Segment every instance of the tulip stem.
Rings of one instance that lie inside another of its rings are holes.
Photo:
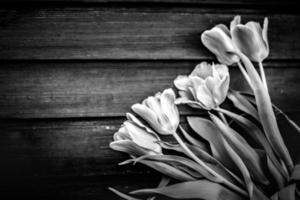
[[[247,72],[242,65],[241,62],[237,62],[237,64],[240,70],[247,82],[252,89],[252,86],[250,78],[248,74],[247,73]]]
[[[238,192],[243,195],[247,196],[248,194],[247,192],[229,181],[223,177],[215,171],[208,166],[192,152],[185,144],[177,133],[176,130],[173,134],[174,138],[176,139],[179,144],[188,155],[196,162],[210,173],[218,179],[220,183],[222,183],[232,189]]]
[[[262,62],[257,63],[259,64],[260,76],[261,74],[262,81],[264,85],[265,86],[267,91],[268,91],[267,83],[265,74],[264,69]]]
[[[229,125],[228,120],[227,122],[226,118],[223,113],[218,110],[222,110],[222,108],[218,107],[215,109],[217,110],[219,115],[224,123],[227,125]]]

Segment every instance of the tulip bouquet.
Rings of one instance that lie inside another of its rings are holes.
[[[127,119],[114,135],[114,141],[110,143],[110,147],[115,150],[128,153],[131,158],[119,164],[140,163],[160,172],[164,176],[157,188],[140,189],[132,192],[128,195],[112,188],[108,189],[127,200],[154,199],[163,196],[176,199],[235,200],[243,199],[264,200],[292,200],[300,198],[300,193],[297,187],[297,183],[300,179],[300,165],[295,165],[283,140],[276,118],[276,113],[283,115],[285,122],[294,130],[296,134],[300,134],[299,127],[281,111],[271,103],[262,62],[269,54],[269,48],[267,36],[268,18],[265,19],[262,28],[259,23],[251,21],[243,25],[240,17],[236,16],[231,23],[229,28],[222,24],[216,26],[202,33],[201,38],[202,42],[211,52],[215,54],[220,64],[211,64],[204,62],[197,65],[190,75],[179,75],[174,81],[175,89],[167,89],[145,99],[142,103],[135,104],[131,107],[135,114],[127,113]],[[234,64],[238,66],[253,93],[243,93],[229,88],[230,79],[228,66]],[[187,105],[196,111],[203,110],[207,112],[206,116],[195,115],[186,117],[187,126],[183,126],[180,122],[180,113],[178,108],[180,104]],[[228,108],[224,108],[223,104],[226,98],[232,103]],[[254,64],[259,66],[257,71]]]

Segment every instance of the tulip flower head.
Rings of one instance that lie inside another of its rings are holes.
[[[162,93],[158,93],[154,96],[151,96],[146,99],[140,104],[135,104],[132,106],[132,110],[145,120],[156,132],[165,135],[169,135],[173,134],[176,130],[179,124],[179,113],[177,108],[174,102],[176,98],[173,89],[165,89]]]
[[[189,76],[179,76],[174,80],[174,84],[179,91],[179,95],[182,96],[176,100],[176,104],[187,104],[192,107],[210,110],[219,106],[226,98],[229,87],[229,74],[227,65],[217,64],[213,64],[211,65],[205,62],[201,62],[203,63],[198,64]]]
[[[268,20],[266,17],[264,20],[263,29],[259,23],[251,21],[249,22],[244,25],[238,23],[234,25],[231,26],[231,34],[234,45],[244,54],[252,61],[257,62],[262,62],[269,54],[269,47],[267,34],[268,28]]]
[[[156,154],[161,154],[162,150],[159,144],[158,145],[159,138],[151,129],[147,128],[146,129],[144,125],[140,126],[141,122],[138,122],[140,125],[139,125],[135,122],[140,121],[134,117],[134,116],[130,114],[126,114],[131,116],[129,117],[134,119],[134,121],[130,120],[125,121],[120,129],[113,135],[114,141],[110,143],[110,147],[115,150],[125,152],[133,156],[151,155]]]
[[[201,36],[201,40],[204,45],[213,53],[215,54],[219,62],[226,65],[231,65],[238,62],[239,61],[239,57],[235,54],[236,50],[235,46],[234,46],[231,38],[229,29],[223,24],[220,24],[216,26],[209,30],[204,31]]]

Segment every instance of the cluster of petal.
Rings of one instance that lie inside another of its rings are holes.
[[[255,62],[262,62],[269,54],[269,47],[267,35],[268,27],[268,19],[266,18],[264,19],[263,29],[259,23],[251,21],[242,26],[241,22],[241,16],[236,16],[233,20],[230,25],[230,30],[224,24],[220,24],[216,26],[209,30],[204,31],[201,36],[202,43],[213,53],[215,54],[219,62],[223,64],[230,65],[239,62],[239,58],[236,53],[237,51],[241,52],[247,56],[251,60]]]
[[[179,114],[176,104],[175,106],[175,101],[176,97],[174,91],[171,89],[165,89],[162,93],[158,93],[154,96],[147,97],[142,103],[134,104],[131,109],[142,118],[158,133],[165,135],[169,135],[173,134],[176,130],[179,124]]]
[[[176,99],[176,104],[187,104],[195,108],[200,108],[208,110],[218,107],[226,98],[229,87],[229,74],[227,65],[217,64],[210,64],[203,62],[198,64],[189,76],[179,76],[174,80],[174,84],[179,91],[180,98]]]
[[[152,130],[141,123],[133,114],[127,113],[127,118],[128,120],[124,122],[120,129],[113,135],[114,141],[110,143],[110,147],[115,150],[124,152],[129,154],[133,156],[138,156],[156,154],[161,154],[162,150],[159,144],[158,145],[159,137]]]
[[[266,17],[264,20],[263,29],[259,23],[252,21],[248,22],[244,25],[243,25],[239,23],[236,24],[231,27],[231,31],[232,39],[237,48],[251,60],[255,62],[262,62],[269,54],[269,47],[267,35],[268,27],[268,20]]]

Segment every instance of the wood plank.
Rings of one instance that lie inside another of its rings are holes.
[[[0,124],[1,133],[0,136],[0,154],[1,158],[0,173],[0,197],[5,196],[7,200],[16,197],[30,197],[36,199],[48,199],[52,198],[59,199],[72,199],[101,198],[115,199],[113,194],[108,192],[106,188],[110,186],[126,191],[143,187],[152,187],[156,185],[159,178],[159,174],[154,172],[148,168],[140,166],[117,166],[117,163],[128,158],[125,154],[113,151],[109,149],[108,145],[112,138],[113,133],[117,130],[124,119],[100,119],[62,120],[58,119],[46,120],[2,120]],[[299,135],[292,134],[290,127],[285,125],[281,127],[285,141],[293,157],[300,161],[299,156],[300,148],[298,144],[299,139]],[[298,123],[300,122],[300,112],[293,113],[289,116]]]
[[[123,200],[117,196],[106,188],[111,187],[123,192],[127,192],[138,189],[145,188],[149,188],[156,187],[160,180],[161,175],[154,173],[150,174],[122,176],[93,177],[84,177],[65,179],[54,179],[50,178],[42,180],[31,179],[27,179],[21,180],[14,182],[9,185],[6,183],[1,182],[0,195],[1,199],[18,199],[22,198],[38,200],[42,199],[45,200],[54,200],[52,199],[61,200],[98,199]]]
[[[45,3],[52,2],[56,2],[77,3],[166,3],[170,4],[171,3],[190,4],[211,5],[211,4],[216,5],[270,5],[268,6],[273,5],[271,6],[278,5],[295,5],[297,4],[297,0],[288,0],[284,1],[280,0],[209,0],[211,1],[205,0],[2,0],[1,3],[5,3],[26,2]]]
[[[109,148],[109,143],[113,140],[112,136],[119,128],[124,120],[123,117],[118,119],[94,119],[88,120],[84,119],[76,120],[19,120],[1,121],[0,148],[1,161],[0,172],[2,181],[7,178],[12,180],[21,179],[35,178],[39,180],[46,179],[49,177],[56,178],[85,177],[89,177],[121,175],[131,175],[146,174],[151,172],[149,168],[138,166],[117,166],[118,163],[129,158],[126,154],[114,151]],[[300,161],[300,156],[299,135],[294,134],[291,128],[285,124],[280,123],[283,136],[291,153],[295,160]],[[289,113],[290,117],[297,123],[300,124],[300,112],[295,113]],[[186,126],[185,118],[182,118],[181,125]],[[166,140],[170,140],[169,136]]]
[[[9,8],[0,10],[1,19],[0,40],[0,59],[117,59],[207,59],[213,57],[201,43],[199,37],[201,33],[219,23],[229,24],[235,14],[243,15],[243,21],[254,20],[262,21],[265,16],[270,18],[269,37],[271,50],[270,59],[300,59],[300,44],[298,40],[300,33],[299,23],[300,15],[271,13],[266,10],[225,8],[221,9],[191,8],[147,8],[143,7],[131,8],[97,7],[52,7],[46,8],[35,7],[23,9],[15,9]]]
[[[197,62],[164,61],[146,62],[135,61],[123,62],[82,62],[12,62],[4,63],[0,69],[0,118],[45,118],[68,117],[79,117],[124,116],[125,112],[129,111],[132,104],[142,101],[145,98],[173,85],[173,81],[177,75],[190,73],[193,69]],[[266,73],[269,84],[269,89],[274,103],[286,111],[300,111],[300,106],[297,99],[300,99],[300,92],[298,88],[300,83],[299,74],[300,68],[298,63],[275,63],[271,62],[266,64]],[[233,88],[248,91],[247,85],[236,67],[231,68],[231,84]]]

